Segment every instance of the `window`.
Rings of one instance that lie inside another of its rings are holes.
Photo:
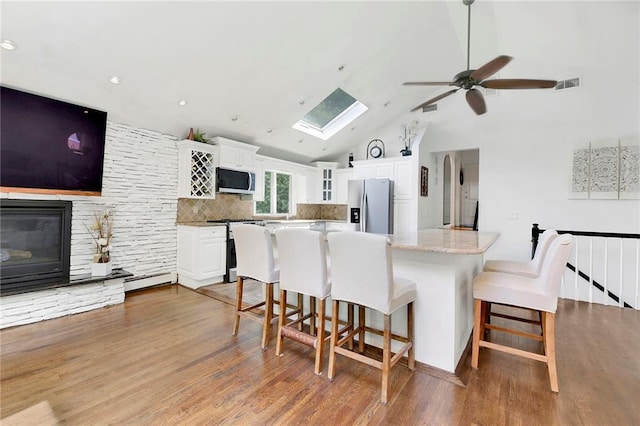
[[[301,119],[292,126],[293,128],[324,140],[328,139],[369,109],[353,97],[338,87],[337,89],[328,96]]]
[[[265,171],[264,182],[264,201],[257,201],[255,204],[255,214],[289,214],[291,211],[291,175],[272,171]]]

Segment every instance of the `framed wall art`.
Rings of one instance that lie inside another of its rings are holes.
[[[428,196],[428,168],[424,166],[421,166],[420,181],[420,195],[426,197]]]

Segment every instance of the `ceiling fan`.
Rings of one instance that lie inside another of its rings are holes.
[[[552,88],[556,86],[557,81],[553,80],[519,79],[487,79],[505,66],[511,61],[512,57],[504,55],[499,56],[475,70],[470,69],[470,38],[471,6],[475,0],[463,0],[464,5],[468,6],[467,49],[467,69],[455,75],[452,82],[406,82],[402,85],[419,86],[453,86],[458,87],[439,95],[411,109],[412,112],[422,108],[424,112],[426,107],[462,89],[466,89],[466,100],[473,111],[479,115],[484,114],[487,110],[483,95],[475,86],[479,86],[491,89],[533,89]]]

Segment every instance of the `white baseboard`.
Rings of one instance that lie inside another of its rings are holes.
[[[129,280],[125,280],[124,284],[124,288],[125,292],[135,290],[142,288],[161,284],[172,283],[172,284],[177,282],[177,272],[169,272],[156,275],[145,277],[138,278],[134,277]]]

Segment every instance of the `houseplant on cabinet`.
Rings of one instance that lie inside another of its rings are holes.
[[[93,257],[93,262],[91,266],[91,276],[105,276],[111,274],[112,268],[110,253],[112,233],[112,217],[109,209],[102,212],[95,212],[92,226],[87,228],[91,234],[96,246],[96,252]]]

